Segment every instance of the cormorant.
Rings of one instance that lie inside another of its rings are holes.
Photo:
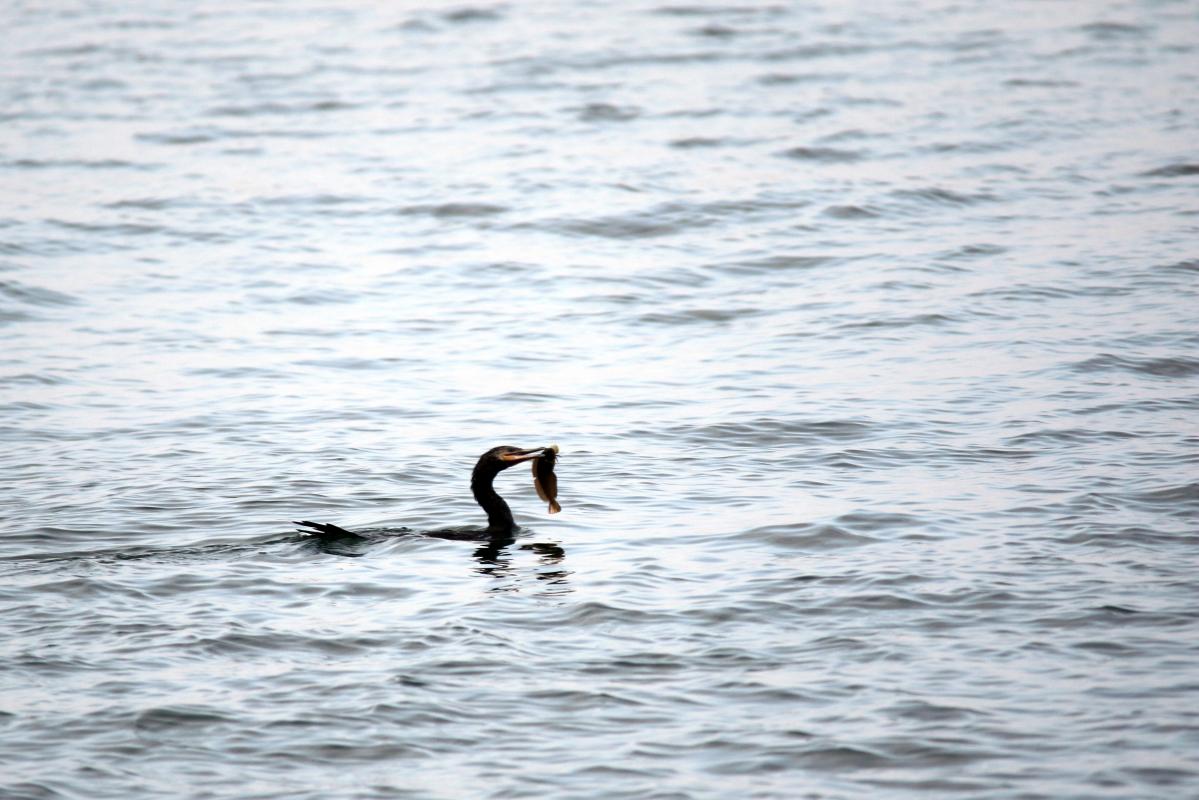
[[[480,457],[472,472],[471,487],[474,498],[488,515],[487,529],[471,531],[434,531],[427,534],[441,538],[500,539],[512,537],[517,527],[508,504],[493,488],[493,481],[500,472],[517,464],[539,458],[544,454],[557,455],[556,446],[525,449],[509,446],[501,446],[490,449]],[[354,539],[361,540],[365,537],[331,524],[297,520],[296,524],[324,539]],[[552,460],[549,468],[552,474]]]

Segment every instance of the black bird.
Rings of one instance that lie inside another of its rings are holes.
[[[518,528],[507,503],[493,488],[493,481],[500,472],[517,464],[537,458],[551,449],[547,447],[524,449],[511,446],[498,446],[481,455],[472,472],[471,487],[474,498],[488,515],[488,527],[482,530],[453,530],[428,532],[428,535],[441,538],[480,539],[484,538],[497,539],[511,538]],[[297,520],[296,524],[324,540],[361,540],[365,537],[331,524]]]

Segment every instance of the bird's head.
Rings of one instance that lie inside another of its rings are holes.
[[[521,448],[510,446],[500,446],[491,449],[481,456],[479,463],[480,466],[486,465],[498,472],[520,463],[529,461],[540,456],[551,447]]]

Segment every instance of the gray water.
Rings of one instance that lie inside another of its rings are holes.
[[[1199,15],[1193,2],[931,0],[821,4],[208,2],[6,3],[0,78],[0,790],[3,798],[1150,798],[1199,796],[1199,471],[1199,238]],[[524,530],[514,542],[446,541],[419,532],[483,522],[467,486],[474,459],[493,445],[536,446],[560,442],[561,515],[547,516],[524,467],[498,479]],[[294,532],[291,519],[317,519],[379,534],[364,546],[331,547]]]

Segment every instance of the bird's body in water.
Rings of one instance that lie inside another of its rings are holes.
[[[557,450],[545,447],[526,449],[509,446],[500,446],[490,449],[480,457],[473,470],[471,480],[471,490],[475,499],[487,514],[488,524],[486,529],[429,531],[426,535],[442,538],[486,540],[511,539],[518,528],[507,503],[494,489],[493,482],[500,472],[517,464],[533,460],[548,452],[556,454]],[[331,524],[308,521],[299,521],[294,523],[323,540],[362,540],[366,537]]]

